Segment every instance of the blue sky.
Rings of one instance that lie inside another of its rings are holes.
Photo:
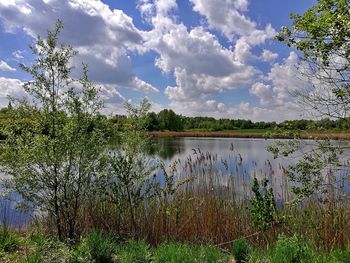
[[[298,62],[297,53],[273,39],[282,25],[290,25],[289,13],[303,13],[315,3],[314,1],[289,0],[129,0],[0,0],[0,106],[7,106],[7,95],[16,96],[23,95],[22,83],[31,79],[18,68],[19,63],[30,64],[34,60],[27,46],[33,42],[36,35],[45,35],[46,29],[52,28],[57,19],[63,20],[65,27],[60,40],[72,45],[79,53],[72,62],[76,69],[73,74],[78,76],[81,61],[89,63],[91,79],[101,87],[107,114],[123,113],[123,102],[127,100],[137,103],[145,96],[152,102],[154,112],[166,108],[172,108],[177,113],[189,116],[211,116],[219,118],[242,118],[256,120],[277,120],[307,118],[291,94],[292,90],[304,88],[306,82],[299,77],[295,66]]]

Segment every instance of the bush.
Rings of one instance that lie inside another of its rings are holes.
[[[23,259],[22,263],[41,263],[45,262],[43,260],[43,256],[41,252],[42,251],[34,251],[34,252],[26,256],[24,260]]]
[[[116,250],[116,244],[115,240],[112,236],[99,232],[95,232],[95,231],[91,233],[90,233],[81,245],[84,247],[85,246],[88,250],[89,254],[94,261],[100,263],[110,263],[114,262],[113,258],[114,258]]]
[[[19,240],[18,236],[13,233],[11,233],[8,229],[4,228],[1,228],[0,231],[0,252],[12,252],[16,250],[18,248],[19,244]]]
[[[275,246],[271,251],[270,258],[271,263],[304,263],[314,262],[314,252],[312,246],[309,241],[302,237],[295,235],[289,238],[288,238],[283,235],[279,237],[279,238]]]
[[[228,256],[223,254],[219,249],[215,247],[210,245],[204,246],[195,246],[191,247],[186,244],[173,243],[161,244],[155,251],[153,259],[154,259],[153,263],[165,263],[163,262],[172,263],[179,263],[177,262],[186,263],[219,263],[228,262]]]
[[[144,241],[138,241],[130,240],[124,245],[120,246],[117,250],[117,262],[120,263],[146,263],[151,262],[151,254],[149,250],[149,245]]]
[[[168,243],[160,245],[155,251],[154,254],[154,263],[165,263],[163,262],[172,263],[176,263],[180,262],[185,263],[190,263],[195,262],[193,258],[193,255],[190,247],[186,244]]]
[[[194,248],[193,247],[194,253],[193,251],[194,255],[195,262],[206,263],[214,263],[229,262],[228,260],[228,256],[224,254],[216,247],[209,245],[205,245],[207,246],[201,246]]]
[[[349,263],[350,261],[350,246],[349,246],[344,250],[336,250],[331,253],[331,255],[334,259],[334,261],[341,263]]]
[[[249,244],[247,240],[243,238],[241,238],[236,240],[235,240],[232,245],[231,252],[238,263],[244,262],[248,262],[251,249]]]

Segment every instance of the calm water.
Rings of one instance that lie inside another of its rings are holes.
[[[267,178],[274,191],[277,200],[281,202],[289,200],[291,197],[289,192],[290,184],[287,179],[286,173],[288,166],[294,160],[277,158],[276,160],[266,149],[269,145],[274,144],[275,140],[255,139],[221,138],[156,138],[154,142],[157,150],[155,155],[156,159],[165,163],[168,171],[170,171],[170,164],[176,163],[176,174],[180,180],[190,176],[194,178],[191,182],[185,185],[183,189],[192,192],[198,192],[202,194],[214,194],[240,201],[248,201],[251,194],[251,183],[253,178],[257,177],[258,179]],[[3,217],[9,217],[11,222],[15,225],[25,224],[28,220],[31,214],[20,213],[13,210],[12,203],[8,201],[0,201],[0,224],[3,223]],[[343,180],[337,183],[344,189],[350,189],[348,180]],[[338,178],[344,178],[349,173],[343,170],[343,174]],[[310,141],[304,141],[305,144],[313,142]],[[338,144],[342,142],[334,142]],[[5,209],[7,214],[4,214]]]
[[[260,180],[264,178],[268,179],[278,201],[282,202],[290,200],[291,196],[289,191],[291,184],[288,180],[287,174],[288,166],[302,157],[301,153],[297,153],[291,158],[280,158],[274,159],[272,154],[267,151],[267,147],[274,144],[276,140],[254,139],[228,138],[208,138],[189,137],[185,138],[158,138],[154,140],[160,150],[158,154],[159,158],[168,164],[176,162],[178,167],[177,171],[180,178],[185,178],[190,175],[197,178],[187,186],[189,191],[198,191],[223,195],[236,200],[245,201],[249,200],[251,193],[251,184],[254,177]],[[350,190],[348,177],[349,171],[340,171],[337,177],[337,184],[341,192]],[[314,142],[308,140],[304,140],[305,149],[309,149]],[[350,151],[344,153],[345,161],[350,160]],[[345,143],[338,141],[332,142],[337,145],[342,145]]]

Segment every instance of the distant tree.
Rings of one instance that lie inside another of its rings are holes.
[[[59,44],[58,38],[63,26],[62,22],[58,21],[54,30],[48,32],[45,39],[38,37],[35,44],[30,47],[36,58],[33,65],[29,66],[21,64],[21,68],[32,76],[33,80],[24,84],[24,89],[33,102],[19,101],[11,118],[11,122],[5,129],[6,140],[1,144],[0,159],[1,171],[11,177],[5,183],[5,187],[20,194],[28,205],[43,212],[54,222],[57,234],[60,240],[76,238],[77,220],[83,204],[90,197],[102,169],[105,158],[105,140],[103,132],[96,123],[96,117],[103,104],[98,95],[99,89],[94,86],[88,78],[88,67],[83,64],[83,75],[79,80],[71,77],[71,60],[76,53],[71,47],[64,44]],[[26,119],[30,119],[32,125],[27,125]]]
[[[157,116],[157,114],[153,112],[149,112],[151,113],[148,113],[147,118],[147,122],[146,129],[149,131],[155,131],[159,129],[159,122]]]
[[[162,130],[179,131],[184,129],[183,128],[182,118],[173,111],[174,110],[168,109],[164,109],[158,113],[158,116],[159,128]]]

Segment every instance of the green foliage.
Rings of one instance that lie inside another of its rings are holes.
[[[144,99],[138,107],[127,103],[125,106],[128,113],[128,126],[121,136],[122,140],[118,149],[110,154],[108,161],[109,165],[105,177],[104,187],[108,200],[115,204],[120,212],[120,219],[128,218],[131,223],[134,235],[137,231],[137,225],[136,211],[149,196],[150,187],[151,187],[150,181],[157,165],[153,159],[145,155],[145,150],[150,142],[145,134],[146,120],[150,105],[147,99]]]
[[[154,252],[153,262],[158,263],[168,262],[169,263],[176,263],[180,262],[187,263],[212,263],[216,262],[218,263],[225,262],[229,262],[229,257],[221,252],[218,248],[210,245],[202,246],[190,246],[186,244],[182,244],[176,243],[170,242],[172,243],[165,243],[156,248]]]
[[[250,257],[251,248],[249,243],[246,239],[242,238],[241,238],[236,240],[232,243],[231,252],[235,259],[237,263],[239,263],[248,262],[248,261]]]
[[[159,129],[161,130],[178,131],[183,130],[183,125],[181,117],[176,114],[175,112],[170,109],[164,109],[158,113],[157,118],[159,125]]]
[[[332,262],[346,263],[350,262],[350,247],[349,245],[346,249],[342,250],[334,250],[331,254]]]
[[[151,254],[149,245],[144,241],[140,241],[128,240],[125,244],[119,245],[119,246],[116,253],[117,254],[116,258],[116,262],[125,263],[146,263],[151,262],[152,256]]]
[[[279,237],[279,238],[275,246],[271,251],[269,258],[270,263],[282,263],[280,262],[289,263],[302,263],[313,262],[314,258],[314,252],[312,246],[309,241],[302,237],[295,235],[289,238],[288,238],[283,235]]]
[[[193,258],[193,254],[190,247],[186,244],[168,243],[160,245],[155,251],[154,254],[154,263],[161,263],[165,262],[174,263],[180,262],[187,263],[195,262],[195,259]]]
[[[26,202],[26,204],[42,211],[53,221],[58,235],[61,240],[68,238],[72,239],[77,236],[76,229],[77,220],[82,203],[93,193],[94,182],[103,170],[105,158],[105,140],[98,113],[102,103],[98,95],[99,91],[88,79],[88,67],[83,64],[83,76],[79,79],[73,79],[70,75],[72,69],[70,65],[71,60],[76,53],[70,46],[58,43],[58,37],[63,25],[59,20],[54,31],[49,31],[45,39],[38,37],[35,45],[30,48],[37,59],[32,66],[21,65],[22,69],[31,75],[33,80],[28,82],[24,86],[27,95],[31,97],[33,103],[12,99],[17,104],[15,109],[9,110],[11,123],[3,130],[6,139],[1,145],[0,163],[2,173],[12,175],[4,184],[9,190],[19,193]]]
[[[288,166],[287,173],[288,178],[292,183],[291,189],[295,197],[292,201],[292,203],[296,203],[315,194],[322,201],[330,201],[330,190],[329,186],[335,185],[336,181],[335,174],[343,165],[341,161],[343,152],[343,147],[340,145],[336,145],[330,140],[316,140],[310,143],[294,139],[296,140],[283,141],[279,141],[274,144],[269,146],[267,150],[271,152],[274,156],[274,158],[281,157],[288,157],[293,160],[292,164]],[[301,158],[295,159],[294,154],[298,151],[302,153],[305,152]]]
[[[270,226],[279,221],[276,206],[275,200],[272,188],[268,188],[268,179],[263,179],[261,183],[261,189],[257,178],[254,178],[252,186],[253,196],[251,199],[251,204],[249,208],[250,213],[252,217],[254,224],[258,229],[266,231]]]
[[[93,262],[106,263],[110,263],[115,262],[116,253],[117,245],[115,238],[110,235],[102,233],[103,232],[93,231],[86,238],[82,239],[81,243],[77,246],[71,254],[70,258],[70,262],[74,263]]]
[[[313,110],[319,111],[320,115],[338,119],[348,119],[349,100],[350,96],[349,88],[350,82],[349,76],[350,70],[350,59],[349,61],[350,49],[349,41],[350,33],[349,27],[350,13],[350,4],[348,0],[318,0],[316,5],[308,10],[303,14],[291,14],[292,25],[291,28],[283,27],[277,37],[278,41],[283,41],[289,46],[296,48],[302,55],[302,62],[300,66],[300,72],[314,83],[316,80],[318,84],[296,93],[302,102]]]
[[[111,236],[107,234],[105,234],[101,232],[94,231],[87,236],[85,241],[82,242],[84,243],[85,242],[91,256],[91,258],[97,262],[104,263],[114,262],[114,259],[116,251],[116,244],[115,239]]]
[[[26,255],[26,257],[20,262],[23,263],[44,263],[43,256],[41,251],[35,251],[33,252],[28,255]]]
[[[214,246],[210,245],[204,245],[197,247],[193,248],[195,251],[195,257],[196,261],[194,262],[209,263],[214,263],[214,262],[218,263],[229,262],[229,255],[223,254],[220,250],[220,249]]]
[[[6,228],[0,228],[0,252],[12,252],[16,250],[19,246],[19,239],[17,235],[11,232]]]

